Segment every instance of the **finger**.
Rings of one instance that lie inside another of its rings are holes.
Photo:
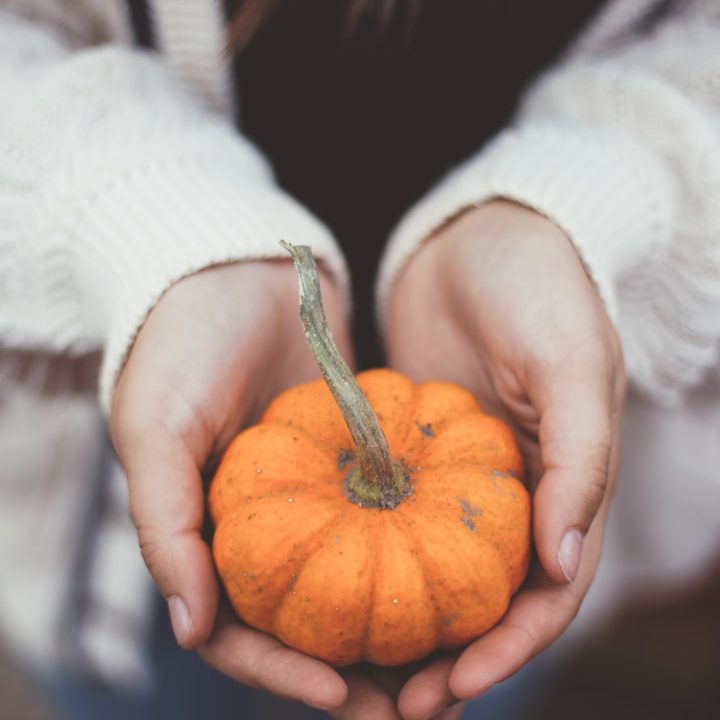
[[[558,583],[570,582],[576,577],[581,560],[585,536],[605,497],[609,483],[611,450],[619,443],[618,430],[614,425],[613,395],[601,373],[586,371],[574,377],[571,373],[564,374],[548,386],[538,405],[540,417],[539,434],[540,451],[544,471],[534,495],[534,541],[540,562],[549,576]]]
[[[460,657],[449,678],[448,682],[453,694],[460,698],[469,699],[482,695],[498,683],[513,675],[563,631],[574,613],[568,606],[572,604],[557,595],[567,591],[555,585],[551,588],[527,594],[519,600],[501,623],[466,649]]]
[[[455,657],[444,657],[429,664],[409,679],[400,692],[397,704],[400,715],[406,720],[424,720],[435,715],[452,703],[457,700],[450,691],[448,682],[455,661]]]
[[[218,606],[219,593],[210,549],[201,537],[204,509],[201,478],[195,462],[181,441],[159,428],[140,433],[131,441],[126,432],[122,446],[122,460],[128,476],[131,515],[136,526],[143,558],[163,597],[167,600],[173,629],[179,644],[186,648],[194,648],[206,641],[212,631]]]
[[[337,720],[364,720],[369,717],[375,720],[402,720],[396,709],[394,698],[390,693],[377,682],[361,671],[355,670],[345,672],[344,676],[348,689],[347,699],[343,705],[330,713]]]
[[[246,627],[236,621],[218,627],[208,642],[199,649],[199,654],[210,665],[236,681],[248,686],[262,689],[279,696],[299,701],[317,708],[329,710],[342,706],[347,697],[347,686],[338,673],[322,661],[304,655],[281,644],[277,639]]]
[[[472,644],[461,654],[448,679],[449,690],[456,698],[469,699],[481,695],[498,683],[513,675],[558,637],[564,631],[575,616],[594,574],[598,562],[603,530],[603,523],[607,510],[607,500],[598,514],[598,521],[592,527],[587,536],[586,550],[576,579],[572,584],[558,585],[548,578],[538,565],[535,576],[529,580],[529,588],[520,591],[512,601],[509,611],[499,624]]]

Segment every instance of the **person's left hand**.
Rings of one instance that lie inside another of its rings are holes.
[[[602,303],[570,241],[558,227],[544,217],[516,203],[498,200],[467,211],[435,234],[414,255],[395,282],[390,299],[385,336],[391,365],[417,381],[440,379],[455,382],[473,391],[488,412],[501,416],[513,426],[528,468],[528,482],[533,495],[533,534],[538,560],[500,623],[460,653],[429,662],[407,682],[399,694],[398,709],[404,720],[421,720],[455,702],[477,696],[513,674],[560,635],[574,617],[596,571],[609,497],[618,472],[620,422],[625,384],[621,345]]]

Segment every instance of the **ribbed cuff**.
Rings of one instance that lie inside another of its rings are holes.
[[[406,215],[392,235],[381,265],[377,291],[380,322],[384,326],[390,292],[394,279],[419,245],[458,212],[494,198],[507,198],[526,205],[552,220],[570,237],[600,293],[612,318],[616,315],[615,282],[624,268],[654,245],[668,243],[671,225],[672,193],[667,170],[642,147],[620,132],[610,131],[603,133],[578,127],[559,127],[554,125],[529,127],[506,131],[474,157],[454,171]]]
[[[136,335],[151,310],[165,291],[179,279],[212,265],[242,260],[285,257],[285,251],[278,245],[281,239],[311,246],[317,258],[330,271],[347,297],[349,293],[347,273],[343,259],[329,231],[298,203],[257,175],[248,180],[247,173],[217,158],[208,158],[207,162],[179,163],[157,163],[134,174],[130,173],[95,196],[78,216],[73,229],[76,277],[82,297],[95,299],[97,304],[87,308],[85,324],[106,341],[104,359],[100,375],[100,399],[105,413],[109,411],[111,397],[117,378]]]

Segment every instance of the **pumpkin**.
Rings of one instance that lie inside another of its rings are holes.
[[[258,424],[242,432],[229,446],[210,486],[209,507],[215,526],[212,555],[232,608],[247,624],[274,635],[293,648],[339,666],[365,660],[381,665],[397,665],[421,658],[437,649],[455,648],[478,637],[498,622],[527,573],[530,551],[530,499],[522,482],[523,462],[512,433],[501,421],[484,413],[470,392],[446,382],[417,383],[390,369],[369,370],[354,377],[338,354],[325,323],[310,249],[288,246],[301,275],[301,317],[325,378],[287,390],[270,403]]]

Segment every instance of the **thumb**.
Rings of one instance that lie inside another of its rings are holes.
[[[219,601],[219,593],[210,549],[201,536],[204,512],[204,502],[200,472],[182,440],[156,427],[123,435],[123,443],[116,443],[128,477],[131,513],[138,532],[140,546],[144,560],[163,597],[167,600],[173,629],[178,643],[188,649],[195,648],[207,640],[213,629]]]
[[[534,496],[534,539],[540,561],[547,574],[555,581],[565,583],[573,581],[579,569],[584,538],[607,494],[613,459],[618,442],[611,399],[612,394],[602,381],[593,382],[585,372],[576,380],[565,374],[538,403],[540,416],[539,437],[543,473]]]

